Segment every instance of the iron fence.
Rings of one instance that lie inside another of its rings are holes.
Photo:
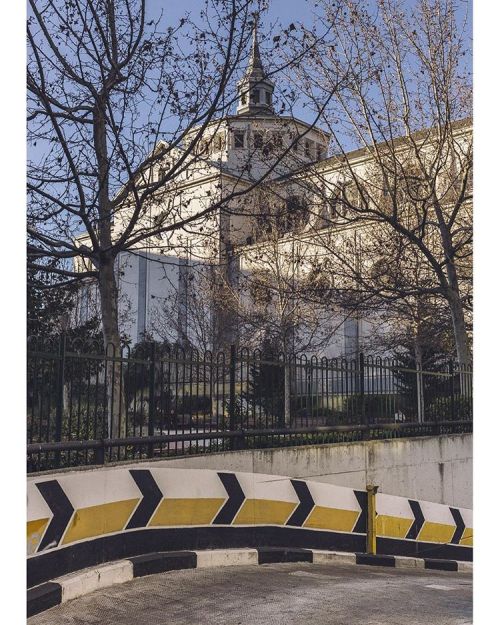
[[[278,446],[468,431],[472,428],[472,369],[449,362],[432,370],[412,369],[393,359],[360,355],[356,360],[264,354],[260,351],[232,346],[227,352],[205,353],[160,347],[154,343],[117,349],[60,338],[56,339],[30,339],[28,346],[28,399],[27,404],[28,472],[145,457],[183,455],[239,448]]]

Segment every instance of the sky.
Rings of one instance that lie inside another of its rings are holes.
[[[261,16],[261,32],[269,32],[270,26],[272,31],[278,33],[292,22],[301,23],[308,25],[312,24],[314,13],[315,0],[268,0],[269,7]],[[198,22],[200,9],[203,5],[203,0],[146,0],[147,15],[145,20],[159,16],[163,12],[162,26],[178,24],[181,17],[191,12],[193,17]],[[293,114],[307,123],[313,123],[315,115],[308,107],[296,103],[293,108]],[[269,67],[272,56],[272,42],[262,36],[260,43],[261,55],[265,66]],[[35,160],[42,156],[46,150],[46,146],[40,140],[37,146],[28,145],[28,155]],[[471,8],[472,0],[456,0],[458,6],[462,7],[459,12],[465,12],[467,6]],[[284,77],[276,76],[276,92],[274,96],[278,96],[281,86],[287,86],[283,83]],[[414,4],[415,0],[401,0],[403,6],[408,7]],[[344,149],[355,149],[356,145],[346,145]],[[177,125],[172,119],[173,128]]]
[[[266,16],[268,20],[280,19],[289,22],[298,19],[304,20],[310,11],[311,3],[306,0],[269,0],[270,6]],[[152,11],[156,11],[163,8],[165,15],[170,16],[174,19],[179,18],[186,12],[191,11],[195,12],[199,10],[201,4],[200,0],[184,0],[177,2],[172,2],[172,0],[147,0],[147,6]]]
[[[270,26],[277,33],[294,21],[308,25],[312,24],[315,0],[267,0],[268,8],[261,16],[261,31],[269,31]],[[162,25],[175,25],[187,13],[192,13],[193,18],[197,21],[200,10],[203,5],[203,0],[146,0],[147,19],[159,16],[163,12]],[[271,44],[263,38],[260,42],[261,55],[265,66],[267,61],[272,58]],[[314,117],[313,113],[302,106],[294,108],[294,114],[306,122],[312,123]],[[459,14],[464,13],[467,8],[472,11],[472,0],[456,0]],[[402,6],[409,7],[414,4],[415,0],[401,0]],[[29,145],[30,155],[34,156],[41,151]],[[472,30],[472,19],[468,25]],[[281,85],[277,83],[277,94]]]
[[[280,23],[285,28],[295,20],[305,24],[310,23],[312,18],[312,8],[315,0],[268,0],[269,7],[261,17],[262,31],[272,24],[278,32]],[[188,12],[192,12],[194,18],[199,11],[203,0],[184,0],[176,2],[169,0],[146,0],[147,10],[154,14],[158,14],[162,10],[166,23],[174,23]],[[271,47],[266,45],[266,41],[261,40],[259,44],[264,65],[270,53],[266,53],[266,49]],[[312,122],[313,115],[301,109],[299,117],[307,122]]]
[[[313,23],[316,0],[267,0],[268,8],[261,16],[262,31],[268,30],[270,26],[277,33],[294,21],[309,25]],[[163,10],[164,23],[175,24],[186,12],[191,12],[194,18],[198,17],[199,12],[204,0],[146,0],[147,11],[154,15],[158,15]],[[456,0],[457,16],[460,21],[467,11],[472,12],[472,0]],[[267,59],[271,58],[271,47],[266,40],[260,40],[260,46],[262,58],[265,66]],[[301,106],[299,111],[294,109],[294,113],[306,122],[312,122],[314,114]],[[415,4],[415,0],[400,0],[401,6],[408,8]],[[468,26],[472,39],[472,19],[468,19]],[[367,0],[369,4],[376,0]],[[469,61],[472,65],[472,53]]]

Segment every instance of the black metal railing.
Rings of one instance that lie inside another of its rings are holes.
[[[31,339],[28,345],[28,471],[33,471],[138,458],[203,453],[234,449],[348,441],[365,439],[472,431],[472,369],[449,362],[432,370],[412,369],[393,359],[364,356],[352,360],[283,355],[271,356],[256,350],[231,348],[214,354],[163,347],[153,343],[117,350],[109,345],[108,349],[62,338],[49,340]]]

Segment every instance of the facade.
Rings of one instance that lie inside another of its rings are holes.
[[[358,240],[371,235],[367,226],[359,227],[342,219],[342,203],[346,197],[351,203],[356,190],[353,180],[359,175],[370,182],[370,192],[382,196],[387,193],[368,150],[360,150],[338,157],[328,155],[329,134],[295,118],[277,115],[274,109],[274,83],[265,75],[255,29],[248,70],[238,85],[239,96],[236,114],[212,121],[206,128],[199,144],[202,157],[172,185],[167,185],[151,205],[146,220],[159,219],[168,210],[179,218],[201,214],[216,200],[231,198],[217,209],[158,240],[150,240],[120,255],[116,267],[120,295],[121,331],[132,343],[151,338],[205,350],[218,348],[236,342],[257,347],[265,340],[267,331],[274,333],[281,349],[319,353],[331,357],[355,357],[363,347],[363,340],[379,326],[376,313],[366,316],[313,301],[304,303],[294,295],[295,284],[307,280],[306,272],[326,266],[324,260],[335,245],[353,245],[353,259]],[[80,295],[78,319],[82,323],[95,310],[96,294],[94,285],[83,286]],[[259,291],[271,275],[273,295],[268,302],[259,301]],[[125,208],[114,222],[116,236],[128,221]],[[148,172],[151,180],[160,180],[163,166],[161,162]],[[470,127],[465,125],[461,141],[470,142]],[[325,200],[325,195],[338,197],[338,202]]]
[[[247,198],[235,198],[225,210],[215,212],[188,231],[182,230],[168,237],[167,241],[151,241],[146,245],[121,254],[117,261],[116,272],[120,295],[121,324],[123,333],[134,343],[146,337],[209,348],[214,346],[218,325],[227,325],[214,301],[206,302],[216,273],[222,271],[225,276],[238,271],[236,266],[230,267],[229,252],[237,246],[251,245],[256,238]],[[215,198],[234,195],[264,178],[268,181],[287,175],[327,156],[329,137],[327,133],[295,118],[276,115],[273,107],[274,83],[265,77],[255,30],[247,72],[238,85],[239,97],[236,114],[212,121],[205,130],[200,148],[206,155],[172,187],[166,187],[163,198],[151,208],[150,220],[162,211],[162,203],[179,205],[178,214],[183,216],[200,212]],[[77,321],[82,322],[96,311],[96,287],[90,283],[81,288]],[[114,230],[117,236],[128,215],[125,211],[115,219]],[[161,166],[151,173],[153,180],[161,175]],[[84,235],[79,242],[85,244]]]

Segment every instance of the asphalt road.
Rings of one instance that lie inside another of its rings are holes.
[[[298,563],[199,569],[171,572],[140,578],[96,592],[63,604],[29,619],[29,625],[326,625],[472,625],[472,578],[470,574],[439,571],[411,570],[363,566]]]

